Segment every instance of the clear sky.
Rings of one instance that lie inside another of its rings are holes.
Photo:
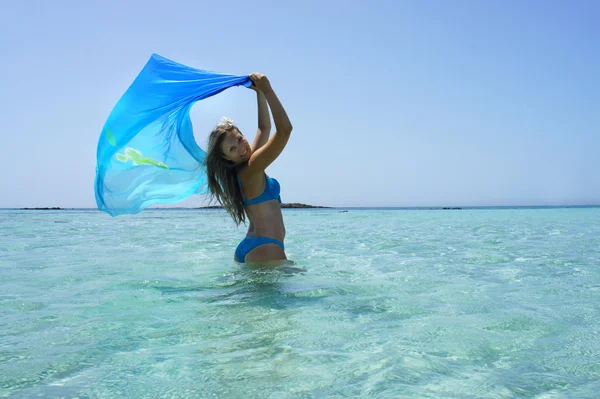
[[[446,206],[600,204],[600,2],[595,0],[473,1],[191,1],[21,0],[0,3],[0,117],[2,121],[0,152],[0,207],[52,206],[69,207],[94,207],[95,154],[100,131],[111,110],[153,52],[196,68],[239,74],[258,72],[266,74],[287,110],[295,129],[287,147],[267,172],[282,184],[282,201],[334,206]],[[256,125],[255,93],[245,88],[234,88],[195,105],[191,113],[198,144],[205,149],[208,133],[223,114],[229,116],[252,138]],[[202,196],[179,203],[185,207],[203,205]]]

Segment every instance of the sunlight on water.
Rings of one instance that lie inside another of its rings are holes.
[[[115,219],[93,211],[34,212],[0,211],[0,389],[0,397],[60,397],[121,398],[125,397],[324,398],[346,397],[485,398],[594,398],[600,388],[600,208],[579,209],[513,209],[445,211],[335,210],[291,210],[283,212],[287,229],[286,250],[293,263],[266,269],[233,263],[233,250],[244,234],[220,211],[154,211]]]

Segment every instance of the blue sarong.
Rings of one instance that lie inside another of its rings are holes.
[[[152,204],[170,204],[178,202],[194,194],[208,194],[205,164],[206,152],[198,146],[194,138],[189,112],[195,102],[215,95],[233,86],[251,86],[252,82],[248,75],[241,76],[194,69],[153,54],[137,77],[112,110],[101,132],[97,149],[97,163],[95,183],[95,195],[98,208],[113,216],[137,213]]]

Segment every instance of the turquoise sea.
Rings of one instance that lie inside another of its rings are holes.
[[[0,210],[0,397],[24,398],[600,398],[600,208],[495,208],[448,210],[331,209],[283,210],[287,229],[286,251],[295,264],[268,270],[239,265],[233,261],[233,250],[245,233],[220,210],[153,210],[116,219],[94,210],[37,211]]]

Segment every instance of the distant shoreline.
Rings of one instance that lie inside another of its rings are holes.
[[[300,203],[282,203],[280,208],[289,209],[332,209],[332,207],[321,206],[304,204]],[[213,206],[206,206],[185,208],[183,207],[156,208],[149,208],[146,210],[154,210],[177,209],[191,209],[189,210],[198,209],[223,209],[223,207],[219,205],[215,205]],[[58,210],[81,209],[96,209],[94,208],[72,208],[50,207],[26,207],[24,208],[17,208],[20,210]],[[11,207],[6,209],[12,209]]]
[[[385,207],[375,207],[371,206],[363,207],[352,206],[348,207],[340,206],[320,206],[295,203],[281,204],[282,209],[319,209],[342,210],[444,210],[498,210],[521,209],[559,209],[582,208],[600,208],[600,205],[517,205],[513,206],[509,205],[501,206],[438,206],[418,206],[396,207],[389,206]],[[23,207],[21,208],[0,208],[0,210],[33,211],[75,211],[79,210],[84,211],[100,211],[96,208],[73,208],[51,207]],[[218,210],[223,208],[218,205],[213,206],[191,207],[171,207],[149,208],[145,209],[144,212],[151,211],[169,211],[202,210]]]
[[[332,207],[321,206],[311,205],[299,203],[282,203],[280,208],[287,209],[315,209],[319,208],[328,209],[332,209]],[[213,206],[206,206],[190,208],[188,209],[222,209],[223,207],[219,205],[215,205]],[[183,209],[181,208],[174,208],[177,209]],[[160,208],[156,208],[154,209],[158,209]],[[164,209],[166,208],[161,208]]]
[[[34,208],[36,207],[31,208],[25,207],[27,208],[19,208],[19,210],[67,210],[66,208],[54,207],[48,207]]]

